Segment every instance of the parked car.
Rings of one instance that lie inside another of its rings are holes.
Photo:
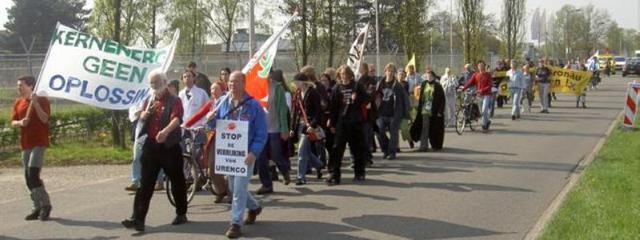
[[[626,58],[621,56],[616,56],[615,58],[614,56],[615,64],[615,70],[623,70],[624,64],[625,66]]]
[[[624,66],[622,75],[623,77],[631,74],[640,75],[640,58],[636,57],[637,58],[632,58],[626,61],[625,66]]]

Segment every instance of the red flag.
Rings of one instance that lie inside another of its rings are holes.
[[[260,102],[263,107],[267,107],[268,93],[268,75],[273,64],[277,51],[279,39],[293,19],[298,15],[297,10],[279,31],[270,36],[254,55],[242,70],[242,71],[246,76],[246,84],[245,89],[247,93]]]

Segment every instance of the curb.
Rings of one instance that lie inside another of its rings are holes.
[[[569,180],[550,204],[537,221],[534,226],[530,228],[526,235],[522,238],[525,240],[537,240],[546,226],[558,210],[570,192],[575,186],[582,175],[583,171],[578,172],[572,171],[568,175]],[[625,111],[621,111],[612,122],[605,134],[598,142],[592,152],[584,160],[579,162],[575,169],[584,169],[591,164],[603,146],[607,139],[618,124]]]

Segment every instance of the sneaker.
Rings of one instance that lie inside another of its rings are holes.
[[[353,181],[356,182],[361,182],[365,181],[365,176],[363,175],[359,175],[355,176]]]
[[[266,188],[268,187],[261,186],[257,191],[256,193],[259,195],[270,194],[268,193],[273,193],[273,189],[272,187],[270,188]]]
[[[389,155],[387,159],[390,160],[395,160],[396,159],[396,155],[397,154],[393,153]]]
[[[132,183],[128,186],[124,188],[126,189],[124,190],[133,192],[137,191],[138,187],[139,188],[138,184],[134,183]]]
[[[305,180],[299,179],[298,179],[295,184],[295,185],[299,186],[304,185],[308,184],[307,183]]]
[[[241,229],[240,225],[236,224],[231,224],[233,225],[230,225],[225,234],[227,237],[232,239],[239,238],[241,235]]]
[[[249,210],[248,213],[247,218],[245,221],[245,225],[251,225],[255,223],[257,216],[261,213],[262,209],[262,207],[258,207],[257,209],[253,210]]]
[[[511,116],[512,121],[515,121],[516,120],[516,116],[514,115]]]
[[[322,179],[323,176],[322,171],[321,169],[317,169],[316,172],[317,179]]]

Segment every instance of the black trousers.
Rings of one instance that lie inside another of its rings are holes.
[[[160,170],[163,169],[165,174],[169,177],[172,185],[172,191],[175,201],[177,215],[181,215],[186,214],[187,210],[186,184],[183,169],[183,162],[181,149],[179,144],[169,148],[152,140],[148,139],[144,145],[140,160],[141,162],[141,179],[140,186],[137,191],[134,199],[133,218],[140,221],[144,222],[148,211],[150,201],[153,194],[156,180]]]
[[[340,179],[341,175],[341,166],[347,142],[353,156],[354,162],[354,174],[357,176],[365,176],[365,145],[364,139],[365,135],[363,131],[362,123],[349,123],[339,122],[336,127],[336,133],[334,139],[333,152],[330,156],[330,160],[329,165],[331,169],[331,174],[333,178]]]

